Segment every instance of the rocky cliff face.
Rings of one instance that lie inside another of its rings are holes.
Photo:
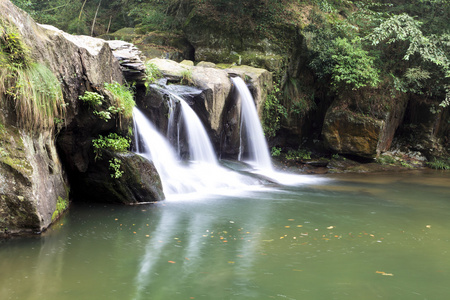
[[[60,80],[66,108],[65,121],[58,126],[58,134],[55,135],[55,128],[47,127],[32,131],[21,127],[20,118],[14,105],[8,101],[5,95],[1,93],[0,113],[0,234],[22,232],[38,232],[46,229],[59,212],[55,213],[58,200],[68,203],[69,187],[72,193],[89,191],[89,194],[79,193],[87,198],[103,197],[112,201],[127,203],[158,200],[162,199],[162,188],[157,174],[152,164],[146,161],[141,161],[133,155],[122,155],[111,153],[110,157],[119,157],[127,173],[121,182],[115,182],[107,170],[99,167],[103,162],[95,162],[92,146],[92,139],[100,134],[129,131],[126,121],[120,122],[115,118],[106,122],[94,116],[78,97],[86,91],[94,91],[104,95],[108,106],[111,100],[104,88],[104,83],[124,82],[123,75],[118,60],[113,56],[110,46],[103,40],[94,38],[69,35],[53,27],[37,25],[26,13],[15,7],[10,1],[0,0],[0,24],[11,26],[18,34],[18,38],[27,45],[32,60],[49,68]],[[148,185],[142,183],[142,176],[130,173],[136,164],[147,171],[152,184]],[[125,181],[128,187],[122,188]],[[84,189],[87,184],[91,189]]]

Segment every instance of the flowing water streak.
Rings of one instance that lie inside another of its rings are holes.
[[[144,149],[146,150],[137,153],[150,160],[153,162],[160,176],[162,183],[165,195],[193,192],[197,189],[198,185],[190,179],[188,168],[182,165],[168,141],[160,134],[149,120],[135,107],[133,113],[135,135],[140,136],[135,140],[142,141],[143,145],[136,145],[137,150]]]
[[[185,124],[188,137],[190,154],[192,160],[198,163],[206,163],[218,166],[218,163],[215,152],[204,127],[196,114],[188,104],[184,100],[180,98],[180,103],[181,105],[184,123]]]
[[[244,81],[239,77],[231,78],[238,91],[241,102],[241,149],[247,148],[250,157],[249,162],[251,164],[256,168],[262,170],[272,170],[273,168],[267,144],[252,96]],[[242,130],[245,129],[245,135],[247,138],[247,147],[243,147],[242,142]]]

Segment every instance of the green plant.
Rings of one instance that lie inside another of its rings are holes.
[[[156,65],[154,63],[150,62],[146,62],[145,65],[145,84],[146,88],[148,88],[150,84],[154,83],[158,79],[162,77],[162,75],[160,71]]]
[[[183,70],[181,73],[182,78],[181,80],[181,84],[186,85],[191,85],[193,82],[192,75],[192,71],[190,70]]]
[[[264,103],[263,114],[263,129],[266,136],[270,137],[274,137],[279,129],[281,128],[281,121],[282,117],[287,118],[287,110],[282,104],[280,100],[282,96],[281,91],[277,82],[274,82],[272,91],[268,93],[266,100]]]
[[[98,117],[106,122],[108,122],[111,118],[111,113],[108,111],[93,111],[94,115],[98,116]]]
[[[431,168],[439,170],[450,170],[450,158],[433,158],[433,160],[429,162],[427,162],[427,165]]]
[[[33,62],[30,55],[29,50],[23,42],[19,33],[11,25],[0,22],[0,94],[6,95],[6,100],[13,101],[16,109],[19,122],[23,128],[30,130],[35,130],[41,128],[53,128],[55,118],[63,119],[65,112],[65,105],[59,80],[56,77],[46,66]]]
[[[121,165],[121,161],[119,160],[120,159],[114,158],[110,160],[109,161],[109,167],[112,172],[110,175],[113,178],[117,179],[121,177],[123,174],[125,172],[120,170]]]
[[[0,158],[3,157],[8,156],[9,154],[4,148],[0,147]]]
[[[52,222],[54,221],[68,208],[69,204],[69,200],[67,199],[65,199],[59,196],[57,200],[56,207],[56,208],[52,216]]]
[[[301,149],[297,150],[289,150],[287,154],[286,155],[286,159],[289,160],[295,160],[299,159],[302,160],[306,160],[311,159],[311,152]]]
[[[331,83],[335,90],[339,91],[346,90],[357,90],[363,87],[368,86],[376,87],[380,83],[379,72],[374,66],[374,58],[369,55],[367,51],[363,50],[360,39],[356,38],[350,41],[346,38],[336,38],[333,42],[331,58],[334,62],[331,75]]]
[[[279,147],[272,147],[271,150],[271,156],[276,157],[280,156],[281,154],[281,148]]]
[[[384,165],[391,165],[396,163],[397,162],[394,157],[393,157],[389,155],[382,155],[377,158],[376,159],[377,162]]]
[[[84,94],[79,96],[78,98],[91,107],[94,108],[94,107],[102,105],[102,104],[104,100],[104,96],[94,92],[85,91],[85,93]]]
[[[106,137],[101,135],[96,139],[92,141],[94,149],[95,159],[96,161],[99,157],[101,160],[103,150],[110,150],[118,152],[123,152],[127,151],[130,146],[130,142],[129,139],[122,137],[115,133],[111,133]],[[109,168],[112,172],[111,177],[117,179],[121,177],[124,172],[120,170],[121,165],[121,161],[117,158],[113,158],[109,160]]]
[[[107,136],[98,135],[100,136],[96,139],[93,139],[92,143],[94,148],[95,159],[102,157],[102,151],[107,149],[110,150],[120,152],[124,152],[130,147],[130,143],[129,139],[122,137],[115,133],[111,133]]]
[[[114,105],[113,109],[119,112],[128,119],[132,116],[133,108],[135,107],[135,103],[133,93],[129,87],[120,84],[116,82],[111,83],[104,83],[105,89],[111,93],[113,97]]]

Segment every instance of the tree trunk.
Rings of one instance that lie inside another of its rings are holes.
[[[93,21],[91,31],[91,36],[93,36],[94,28],[96,20],[97,15],[100,7],[101,3],[102,0],[100,0],[98,5],[97,8]]]

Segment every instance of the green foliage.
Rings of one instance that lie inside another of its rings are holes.
[[[281,148],[279,147],[272,147],[271,150],[271,156],[276,157],[280,156],[281,154]]]
[[[331,58],[334,62],[334,66],[332,70],[331,78],[331,82],[334,88],[339,91],[346,90],[356,90],[366,86],[376,87],[380,82],[378,71],[374,66],[374,57],[369,56],[368,52],[362,49],[362,46],[359,38],[356,38],[350,41],[345,38],[338,38],[333,41],[333,46],[331,50]]]
[[[104,102],[104,96],[99,94],[95,92],[91,92],[87,91],[81,96],[79,96],[80,101],[81,100],[92,108],[94,108],[93,114],[103,120],[107,122],[111,119],[111,114],[116,114],[123,115],[128,118],[132,116],[132,111],[135,104],[132,91],[126,87],[115,82],[109,84],[105,82],[105,89],[111,93],[114,105],[109,106],[106,111],[97,110],[96,107],[101,106]]]
[[[405,60],[409,60],[412,55],[417,54],[425,61],[428,61],[448,69],[449,65],[449,60],[446,55],[444,50],[440,45],[440,41],[434,36],[425,37],[421,30],[421,22],[417,20],[405,13],[399,15],[395,15],[383,22],[378,27],[373,29],[372,33],[365,38],[370,41],[371,41],[373,45],[377,45],[383,42],[386,44],[390,44],[401,41],[408,42],[409,45],[403,58]]]
[[[162,77],[162,75],[160,71],[155,64],[150,62],[146,62],[145,65],[145,86],[148,88],[149,85],[156,82],[158,79]]]
[[[287,117],[287,112],[286,108],[282,105],[281,100],[281,91],[277,82],[274,82],[273,89],[268,93],[265,103],[264,101],[263,116],[263,124],[262,124],[265,135],[269,137],[274,137],[279,129],[281,128],[281,117]]]
[[[189,85],[193,84],[192,71],[193,70],[183,70],[181,73],[182,78],[181,83],[181,84],[185,85]]]
[[[429,162],[427,162],[427,165],[431,168],[439,170],[450,170],[450,158],[433,158],[433,160]]]
[[[92,143],[94,149],[95,159],[102,158],[102,154],[103,150],[109,150],[117,152],[125,152],[129,149],[130,145],[130,140],[119,135],[115,133],[110,133],[107,137],[100,135],[97,139],[93,139]],[[121,177],[124,172],[120,170],[121,165],[121,161],[117,158],[113,158],[109,160],[109,168],[111,172],[111,177],[117,179]]]
[[[124,172],[120,170],[121,165],[121,161],[119,159],[115,158],[114,158],[110,160],[109,161],[109,167],[112,173],[110,174],[111,178],[113,178],[117,179],[121,177],[123,177],[122,176]]]
[[[105,89],[111,92],[115,105],[109,108],[109,112],[119,112],[127,118],[129,118],[132,116],[133,108],[135,107],[135,103],[132,90],[128,87],[115,82],[111,83],[105,83]]]
[[[47,67],[41,64],[34,63],[30,56],[29,50],[22,40],[15,28],[8,24],[0,22],[0,95],[4,95],[6,100],[12,101],[17,112],[21,126],[29,130],[35,130],[41,128],[53,128],[55,118],[59,119],[63,119],[65,112],[65,105],[59,80],[56,77]]]
[[[290,149],[292,150],[288,150],[288,152],[286,155],[286,159],[289,160],[298,160],[298,159],[302,160],[306,160],[311,159],[311,152],[303,149],[294,150]]]
[[[389,155],[381,155],[375,160],[379,163],[385,165],[392,165],[397,163],[397,160],[393,157]]]
[[[129,139],[122,137],[115,133],[111,133],[107,136],[98,135],[100,136],[96,139],[93,139],[92,143],[94,148],[95,159],[102,157],[102,151],[107,149],[118,152],[123,152],[127,151],[130,146],[130,142]]]
[[[97,106],[101,106],[102,105],[104,100],[104,96],[99,94],[95,92],[92,92],[86,91],[84,94],[79,96],[79,99],[93,108]]]
[[[56,208],[52,216],[52,222],[53,222],[68,208],[69,204],[69,200],[67,199],[65,199],[59,196],[56,204]]]

